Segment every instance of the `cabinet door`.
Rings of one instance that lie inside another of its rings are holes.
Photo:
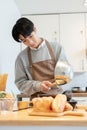
[[[78,71],[85,70],[84,64],[85,52],[85,46],[86,48],[85,39],[85,26],[84,22],[85,24],[84,14],[61,14],[60,17],[60,42],[63,46],[65,48],[66,54],[68,58],[68,59],[72,66],[74,70],[74,71]]]
[[[39,37],[42,37],[49,41],[53,41],[57,40],[59,43],[59,16],[57,15],[34,15],[30,16],[25,16],[28,18],[33,21],[37,29],[37,33]],[[24,44],[22,47],[23,50],[24,46]]]
[[[85,29],[86,35],[85,35],[86,47],[86,52],[85,65],[87,69],[87,13],[85,13],[85,27],[86,31]]]

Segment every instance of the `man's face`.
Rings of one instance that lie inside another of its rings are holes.
[[[33,31],[30,35],[25,38],[24,36],[20,34],[19,37],[19,38],[25,45],[33,48],[37,48],[37,47],[39,43],[38,42],[38,38],[36,34],[36,31]]]

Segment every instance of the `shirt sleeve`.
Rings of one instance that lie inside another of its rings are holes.
[[[23,62],[20,57],[17,57],[15,64],[15,83],[21,93],[24,93],[30,96],[31,95],[36,92],[39,92],[40,90],[40,86],[41,82],[40,81],[36,81],[31,79],[29,79],[29,77],[26,72],[25,66],[24,66]]]

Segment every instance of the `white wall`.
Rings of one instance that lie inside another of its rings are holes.
[[[15,94],[20,92],[18,90],[14,83],[14,67],[15,59],[20,50],[20,44],[16,43],[13,39],[11,33],[12,28],[16,21],[20,16],[19,10],[18,10],[16,5],[14,1],[15,0],[0,0],[0,74],[7,73],[8,73],[7,85],[6,86],[6,91],[10,92],[13,91],[14,93]]]

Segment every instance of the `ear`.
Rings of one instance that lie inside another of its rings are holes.
[[[36,26],[34,26],[34,32],[37,32]]]

